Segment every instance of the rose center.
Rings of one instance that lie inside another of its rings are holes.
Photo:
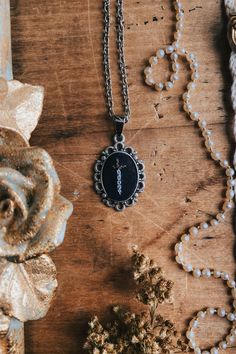
[[[14,212],[14,202],[10,199],[5,199],[0,202],[0,226],[4,226],[9,223],[13,216]]]

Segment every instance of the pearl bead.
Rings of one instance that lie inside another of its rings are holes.
[[[230,313],[227,315],[227,319],[232,322],[235,321],[235,315],[232,313]]]
[[[207,123],[205,119],[204,119],[200,121],[199,122],[199,127],[201,128],[205,128],[207,124]]]
[[[201,354],[201,349],[198,347],[197,346],[194,350],[194,353],[197,354]]]
[[[150,56],[149,62],[151,65],[155,65],[158,64],[158,58],[156,56],[152,56],[151,58]]]
[[[224,210],[228,209],[232,209],[233,205],[231,202],[226,202],[223,204],[223,208]]]
[[[192,80],[198,80],[199,78],[199,74],[196,72],[191,75]]]
[[[198,311],[197,317],[203,319],[206,317],[206,313],[202,311],[200,311],[199,313]]]
[[[177,22],[176,25],[176,29],[179,30],[183,30],[184,27],[182,22]]]
[[[177,42],[173,42],[172,44],[175,49],[178,49],[179,47],[179,43]]]
[[[175,259],[178,264],[182,265],[183,261],[183,258],[179,256],[176,256]]]
[[[197,62],[193,62],[190,64],[190,68],[194,70],[198,68],[199,66]]]
[[[170,81],[169,80],[166,84],[166,89],[168,90],[172,88],[173,88],[173,83]]]
[[[208,308],[207,311],[208,315],[212,316],[216,313],[216,309],[212,308]]]
[[[183,107],[185,112],[190,113],[190,112],[192,108],[191,104],[184,104],[184,106]]]
[[[155,84],[155,89],[158,91],[162,91],[164,87],[164,84],[160,82],[160,83]]]
[[[178,54],[175,52],[174,51],[171,55],[171,59],[175,61],[178,59]]]
[[[210,278],[211,277],[211,273],[210,269],[203,269],[202,274],[204,278]]]
[[[178,71],[180,67],[181,66],[177,63],[173,63],[172,65],[172,69],[175,71]]]
[[[165,55],[165,53],[163,49],[159,49],[156,54],[158,58],[163,58]]]
[[[194,269],[193,268],[191,264],[187,264],[183,266],[183,268],[186,272],[190,272]]]
[[[235,337],[233,336],[227,336],[226,338],[226,342],[230,345],[234,343]]]
[[[166,53],[170,54],[170,52],[171,54],[174,50],[173,46],[168,46],[166,49]]]
[[[155,82],[152,77],[148,76],[149,77],[146,77],[145,81],[148,86],[152,86],[156,83]]]
[[[214,143],[210,140],[208,139],[205,143],[205,145],[208,149],[209,151],[214,145]]]
[[[195,270],[194,268],[193,275],[196,279],[197,278],[201,277],[202,272],[201,271],[201,270],[196,268]]]
[[[192,120],[197,121],[199,120],[199,116],[200,116],[198,112],[193,112],[190,116]]]
[[[230,335],[236,336],[236,328],[234,328],[236,327],[232,328],[230,332],[232,334]]]
[[[186,336],[188,339],[192,339],[196,336],[194,334],[191,330],[186,332]]]
[[[207,137],[209,141],[209,137],[212,135],[212,131],[209,130],[205,128],[202,130],[202,134],[206,139]]]
[[[190,240],[190,236],[188,234],[184,234],[183,236],[182,234],[181,241],[184,241],[188,242]]]
[[[229,275],[225,272],[224,271],[221,275],[221,278],[226,281],[227,280],[229,280]]]
[[[216,226],[220,224],[219,223],[216,219],[212,219],[210,222],[210,223],[212,226]]]
[[[233,190],[231,189],[229,190],[227,190],[226,195],[226,197],[232,199],[233,198],[235,194]]]
[[[220,213],[216,215],[217,220],[220,222],[224,221],[225,219],[225,215],[222,213]]]
[[[182,4],[178,2],[176,2],[174,7],[175,7],[176,10],[181,9],[182,9]],[[177,0],[177,1],[178,1],[179,0]]]
[[[181,37],[181,33],[177,30],[174,34],[174,39],[178,41]]]
[[[222,318],[224,318],[226,316],[226,312],[225,309],[221,308],[220,307],[217,311],[218,316]]]
[[[184,13],[182,11],[178,11],[177,15],[176,13],[176,18],[177,20],[181,20],[184,16]]]
[[[194,90],[196,87],[196,85],[192,82],[187,85],[188,90]]]
[[[208,223],[204,222],[206,223],[201,223],[200,225],[201,229],[205,229],[204,230],[208,229],[209,226]]]
[[[218,152],[212,152],[211,156],[212,158],[212,159],[216,160],[220,160],[221,156],[222,155]]]
[[[191,349],[195,349],[196,345],[196,342],[192,340],[193,341],[189,341],[189,346]]]
[[[216,270],[214,270],[213,276],[216,278],[220,278],[221,276],[221,272]]]
[[[193,53],[189,53],[187,57],[188,59],[193,60],[195,59],[195,55]]]
[[[231,187],[234,187],[235,183],[235,181],[231,179],[227,181],[227,185]]]
[[[171,76],[171,80],[174,81],[175,81],[179,80],[179,76],[176,74],[172,74]]]
[[[227,343],[224,341],[223,341],[219,343],[219,347],[224,350],[228,349],[227,348]]]
[[[183,97],[183,100],[186,101],[190,99],[190,94],[187,92],[185,92],[182,97]]]
[[[175,246],[175,252],[178,253],[183,251],[183,244],[180,242],[181,243],[177,243]]]
[[[148,67],[146,67],[144,71],[145,75],[149,75],[152,74],[152,69],[149,65]]]
[[[228,167],[229,164],[227,160],[225,160],[221,162],[221,166],[224,167]]]
[[[229,288],[235,288],[236,284],[234,280],[230,280],[232,281],[228,281],[227,284]]]
[[[236,289],[232,289],[231,293],[234,299],[236,299]]]
[[[192,319],[190,322],[190,326],[194,329],[194,328],[198,328],[198,321],[196,319]]]
[[[210,352],[212,354],[219,354],[219,352],[217,348],[212,348]]]
[[[198,228],[196,227],[191,227],[189,231],[189,232],[191,236],[195,236],[195,238],[198,234]]]
[[[181,48],[180,51],[181,54],[184,55],[186,54],[186,50],[183,48]]]
[[[232,168],[227,168],[226,173],[227,176],[233,176],[235,172],[234,171]]]

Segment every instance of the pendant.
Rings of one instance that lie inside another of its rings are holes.
[[[105,205],[113,208],[117,211],[122,211],[127,207],[134,205],[137,202],[138,194],[144,191],[145,186],[144,179],[145,181],[144,163],[138,159],[136,151],[131,147],[125,146],[124,141],[125,141],[124,134],[114,136],[114,145],[106,148],[102,153],[99,160],[96,161],[94,178],[96,191],[100,196]]]

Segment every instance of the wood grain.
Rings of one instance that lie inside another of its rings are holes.
[[[178,268],[173,259],[173,246],[178,236],[194,223],[203,221],[216,212],[222,199],[225,183],[222,171],[208,158],[197,128],[188,120],[180,109],[180,97],[186,84],[187,74],[183,69],[180,83],[170,92],[161,95],[144,86],[142,72],[150,55],[170,42],[174,19],[170,0],[125,0],[126,50],[132,113],[132,118],[125,131],[128,142],[135,147],[146,164],[147,176],[146,191],[140,198],[138,205],[120,214],[108,209],[102,205],[93,190],[92,167],[100,151],[111,142],[112,125],[107,118],[104,100],[101,49],[102,21],[102,0],[50,0],[14,0],[12,5],[13,62],[15,78],[24,82],[43,85],[46,91],[43,116],[31,142],[48,150],[54,159],[61,179],[63,194],[74,203],[74,214],[70,220],[65,242],[53,255],[58,271],[59,289],[51,310],[46,318],[26,326],[26,353],[37,354],[83,353],[82,347],[86,336],[87,322],[93,313],[107,319],[109,305],[119,303],[138,311],[138,305],[133,299],[134,286],[128,274],[129,266],[130,245],[135,243],[163,267],[168,277],[175,281],[175,301],[173,305],[164,306],[161,310],[166,316],[175,321],[179,330],[185,330],[187,322],[195,312],[206,306],[227,306],[229,299],[222,284],[214,280],[196,280]],[[182,45],[196,54],[200,63],[201,78],[193,102],[194,106],[206,117],[214,134],[214,139],[219,150],[226,157],[232,160],[233,142],[231,133],[232,115],[230,104],[230,77],[228,69],[229,50],[226,38],[226,18],[223,12],[222,2],[218,0],[183,0],[186,17]],[[213,266],[234,274],[234,250],[233,215],[215,232],[207,232],[193,248],[191,255],[194,264]],[[225,321],[214,321],[203,332],[211,343],[223,336],[227,327]],[[114,74],[115,94],[118,88],[116,78]],[[235,353],[234,348],[226,353]]]

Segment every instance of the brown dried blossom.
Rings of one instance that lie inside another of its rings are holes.
[[[134,246],[131,261],[133,273],[133,277],[138,287],[136,298],[142,303],[148,306],[148,311],[137,314],[122,310],[119,306],[113,307],[114,321],[108,324],[104,327],[96,316],[89,322],[89,333],[84,348],[91,354],[163,354],[170,354],[180,352],[187,352],[188,348],[178,334],[174,325],[171,321],[164,319],[161,315],[157,313],[158,305],[166,302],[170,302],[171,298],[171,291],[174,283],[165,279],[161,268],[156,265],[153,260],[139,252]]]

